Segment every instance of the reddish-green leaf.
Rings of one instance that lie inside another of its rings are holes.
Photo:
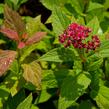
[[[1,27],[0,32],[4,34],[9,38],[16,41],[19,41],[19,38],[17,32],[11,29],[7,28],[2,28]]]
[[[21,49],[25,47],[25,43],[23,42],[19,42],[18,47],[20,49]]]
[[[15,51],[5,50],[6,51],[0,50],[0,76],[2,76],[8,69],[11,63],[12,63],[16,56],[16,52]]]
[[[26,45],[31,45],[31,44],[39,42],[46,34],[46,32],[38,32],[36,33],[26,41]]]
[[[17,12],[12,10],[11,8],[6,5],[5,4],[4,11],[4,18],[5,18],[4,22],[4,26],[8,28],[10,28],[16,31],[17,31],[18,34],[20,34],[24,33],[26,28],[24,23],[21,18],[21,17]]]

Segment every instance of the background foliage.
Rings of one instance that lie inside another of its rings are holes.
[[[0,33],[0,96],[0,109],[64,109],[109,109],[109,0],[41,0],[37,1],[33,0],[6,0],[0,2],[0,26],[1,24]],[[92,51],[88,53],[84,53],[84,57],[82,59],[83,52],[79,52],[75,49],[73,47],[65,48],[58,42],[59,36],[72,22],[76,22],[76,23],[90,27],[93,31],[92,35],[93,34],[98,35],[101,41],[101,46],[96,51]]]

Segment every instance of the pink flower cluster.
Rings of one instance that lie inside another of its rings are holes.
[[[59,36],[59,41],[64,44],[65,47],[67,47],[71,45],[75,46],[73,47],[75,48],[79,48],[80,49],[85,48],[87,52],[90,50],[94,50],[98,47],[100,46],[100,41],[97,35],[92,36],[92,40],[91,41],[87,41],[88,42],[84,43],[85,41],[82,40],[84,40],[88,37],[92,30],[90,28],[80,25],[76,23],[71,23],[73,24],[70,24],[68,28],[64,31],[64,33]]]

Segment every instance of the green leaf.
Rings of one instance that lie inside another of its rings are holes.
[[[78,60],[75,60],[74,62],[73,69],[76,70],[82,70],[82,61]]]
[[[94,89],[98,89],[99,83],[99,78],[100,72],[101,71],[98,70],[90,72],[91,76],[91,88]]]
[[[73,61],[77,58],[78,54],[74,52],[77,52],[73,49],[69,48],[56,48],[54,49],[53,49],[45,54],[37,60],[40,61],[49,61],[53,62],[51,61],[56,62],[66,62]]]
[[[56,90],[54,89],[51,89],[47,90],[42,90],[39,96],[39,98],[38,96],[35,102],[37,102],[34,104],[37,104],[45,102],[49,100],[52,96],[56,94]]]
[[[88,100],[86,101],[82,101],[80,104],[78,109],[92,109],[94,107],[90,101]]]
[[[101,44],[98,54],[98,56],[103,58],[108,57],[109,57],[109,40],[104,40],[106,41],[102,41]]]
[[[55,8],[59,8],[63,10],[64,12],[68,14],[69,12],[67,11],[70,11],[71,16],[74,11],[75,14],[75,10],[81,15],[85,15],[83,13],[84,9],[84,6],[87,1],[81,0],[75,0],[77,1],[73,0],[66,0],[68,1],[64,0],[51,0],[53,1],[49,0],[40,0],[44,6],[53,11],[55,11]],[[67,9],[69,10],[64,9],[66,8],[67,5],[69,7]]]
[[[26,81],[30,82],[35,86],[36,86],[39,91],[41,88],[41,76],[42,70],[39,64],[35,61],[34,61],[29,64],[23,64],[22,66],[24,70],[23,77],[24,77]]]
[[[30,94],[24,101],[20,103],[16,109],[31,109],[32,101],[33,97],[32,99],[32,94]]]
[[[105,50],[101,50],[99,53],[99,56],[103,58],[109,57],[109,49],[103,49]]]
[[[21,102],[25,99],[25,94],[24,90],[20,90],[15,96],[11,96],[11,94],[8,98],[8,99],[5,104],[4,104],[6,108],[3,109],[16,109],[16,108],[19,104]]]
[[[88,12],[99,9],[104,7],[104,6],[98,3],[94,2],[91,2],[90,0],[89,6],[87,12]]]
[[[38,103],[42,103],[48,101],[48,100],[52,95],[47,92],[47,90],[42,90],[40,95],[38,99]]]
[[[83,15],[84,7],[84,5],[85,1],[83,0],[70,0],[71,5],[72,5],[77,12],[78,13],[81,15]]]
[[[44,6],[51,10],[55,7],[53,6],[56,6],[57,2],[57,0],[45,0],[47,1],[43,0],[40,0]]]
[[[109,5],[109,0],[105,0],[104,7],[106,9],[108,9],[109,7],[108,3]]]
[[[18,92],[20,88],[18,79],[19,77],[20,76],[15,74],[17,73],[12,73],[10,72],[2,83],[6,85],[7,87],[8,85],[7,89],[8,87],[12,96],[13,96]]]
[[[102,41],[100,46],[100,50],[109,49],[109,40],[104,40],[106,41]]]
[[[41,22],[41,16],[40,15],[34,18],[29,17],[27,20],[26,28],[27,32],[29,35],[30,36],[34,35],[36,32],[41,31],[41,27],[43,24]]]
[[[12,104],[14,108],[18,106],[20,102],[22,102],[25,98],[26,94],[25,96],[25,91],[23,89],[21,90],[15,95],[14,95],[12,99],[13,103],[14,104]]]
[[[20,58],[20,62],[24,61],[25,58],[30,55],[31,52],[37,48],[37,43],[35,44],[30,45],[32,46],[28,46],[22,49],[22,54]]]
[[[8,100],[7,99],[9,95],[10,91],[6,86],[7,85],[2,84],[4,85],[0,84],[0,109],[2,109],[4,100]]]
[[[68,1],[64,0],[40,0],[44,6],[51,10],[53,10],[55,8],[64,6],[64,4]]]
[[[14,4],[15,5],[17,5],[20,0],[15,0],[17,1],[13,0],[7,0],[9,1],[6,0],[5,2],[10,2]]]
[[[0,39],[0,45],[6,43],[4,40]]]
[[[96,15],[100,22],[101,21],[102,21],[104,17],[101,13],[105,12],[104,11],[104,6],[103,5],[96,2],[91,2],[91,0],[88,0],[90,1],[88,7],[86,11],[87,16],[86,17],[87,22],[88,22],[92,19],[94,19],[92,18]],[[92,0],[93,1],[95,0]]]
[[[18,1],[17,5],[21,6],[21,4],[22,4],[28,1],[29,0],[18,0]]]
[[[96,15],[100,23],[102,21],[104,17],[101,13],[103,13],[104,9],[103,11],[103,8],[98,9],[96,11],[96,9],[87,13],[86,19],[87,23],[92,20]]]
[[[37,106],[33,105],[32,104],[31,109],[39,109]]]
[[[19,88],[18,90],[19,86],[19,82],[20,81],[16,80],[10,90],[12,96],[14,96],[17,92],[18,94]]]
[[[14,60],[9,69],[9,70],[15,74],[18,74],[19,72],[19,66],[17,60]]]
[[[26,2],[28,0],[5,0],[5,4],[6,3],[12,7],[16,10],[18,10],[18,9],[21,5],[22,4]]]
[[[44,70],[42,74],[42,89],[53,88],[55,88],[60,87],[64,79],[64,77],[65,79],[67,75],[72,72],[72,70],[64,69],[59,69],[55,70]]]
[[[96,99],[97,104],[100,108],[101,109],[108,109],[109,107],[109,93],[108,95],[109,91],[109,88],[105,86],[101,86],[100,85],[99,90],[92,90],[91,95],[91,96],[95,101]]]
[[[41,41],[39,41],[41,42],[37,44],[37,49],[40,50],[47,51],[48,43],[43,40]],[[48,39],[47,38],[47,40],[48,40]]]
[[[99,24],[98,18],[96,16],[90,21],[88,21],[90,22],[86,25],[92,29],[92,31],[93,35],[97,34],[100,27]]]
[[[86,76],[85,72],[80,73],[82,74],[75,75],[75,73],[72,74],[72,73],[66,77],[62,85],[61,90],[59,101],[59,104],[58,108],[61,109],[65,109],[71,106],[75,101],[76,100],[84,93],[85,93],[85,91],[90,83],[91,81],[89,77],[87,76]]]
[[[104,33],[108,31],[109,27],[108,24],[109,26],[109,19],[108,15],[109,17],[109,12],[105,12],[103,18],[104,18],[103,21],[101,21],[100,25],[102,29],[102,30]],[[108,39],[109,35],[107,34],[108,35],[104,34],[105,36],[102,38],[107,39]]]
[[[62,34],[62,33],[67,27],[70,23],[70,19],[64,14],[60,8],[55,8],[55,12],[54,10],[52,16],[52,21],[53,29],[57,37],[58,36],[61,34]]]
[[[105,77],[108,78],[109,78],[109,57],[106,61],[105,59]]]
[[[32,82],[28,82],[24,85],[24,89],[25,87],[28,91],[28,89],[31,91],[36,91],[36,86],[31,83]]]
[[[4,10],[4,4],[1,4],[0,2],[0,14],[3,14]]]
[[[93,71],[99,69],[103,61],[102,57],[101,59],[98,60],[94,62],[91,62],[88,67],[88,71]]]

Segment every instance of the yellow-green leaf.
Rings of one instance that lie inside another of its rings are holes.
[[[34,35],[36,32],[41,31],[41,27],[43,24],[41,22],[41,16],[38,16],[34,18],[28,18],[27,20],[26,29],[30,36]]]
[[[91,96],[95,101],[96,99],[97,104],[100,108],[101,109],[109,109],[109,88],[105,86],[100,86],[98,90],[92,90],[91,95]]]
[[[22,66],[24,70],[23,77],[24,77],[26,81],[30,82],[37,87],[38,90],[42,89],[41,88],[41,75],[42,71],[40,65],[35,61],[29,64],[23,64]]]

